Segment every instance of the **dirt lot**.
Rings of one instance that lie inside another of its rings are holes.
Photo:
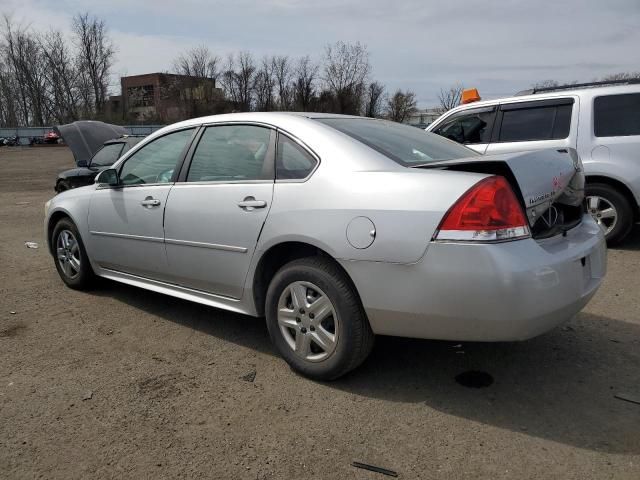
[[[52,196],[55,173],[73,164],[67,148],[0,149],[0,478],[340,478],[379,479],[385,476],[352,468],[351,461],[368,462],[398,471],[400,478],[456,479],[461,478],[640,478],[640,405],[613,398],[620,392],[640,398],[640,228],[622,249],[610,250],[608,279],[589,306],[569,324],[532,341],[510,344],[463,344],[380,337],[367,364],[340,381],[325,384],[309,381],[294,374],[272,349],[264,322],[109,282],[88,294],[67,289],[58,277],[42,237],[43,203]],[[496,381],[489,388],[473,389],[460,386],[453,377],[466,370],[487,371]],[[40,249],[26,249],[24,241],[38,241]]]

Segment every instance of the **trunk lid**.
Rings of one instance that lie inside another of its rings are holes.
[[[433,162],[415,167],[418,168],[434,168],[492,174],[505,176],[522,203],[534,237],[544,237],[565,231],[579,223],[583,212],[584,188],[584,176],[582,164],[575,149],[565,148],[492,155]]]

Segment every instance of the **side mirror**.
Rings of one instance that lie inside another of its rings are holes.
[[[96,178],[95,183],[102,185],[114,186],[118,186],[120,182],[119,183],[119,178],[117,170],[112,168],[101,171]]]
[[[81,160],[77,162],[77,167],[86,167],[88,166],[88,162],[85,160]]]

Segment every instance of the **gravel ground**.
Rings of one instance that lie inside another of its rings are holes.
[[[58,277],[42,237],[43,203],[52,196],[55,173],[73,165],[67,148],[0,148],[0,153],[0,478],[323,478],[377,479],[383,476],[351,467],[351,461],[367,462],[397,471],[400,478],[546,478],[578,479],[593,478],[640,478],[640,405],[613,398],[618,392],[640,397],[640,228],[622,249],[610,250],[608,278],[586,310],[565,326],[528,342],[501,344],[461,344],[380,337],[368,362],[347,377],[332,383],[313,382],[295,375],[274,352],[263,320],[232,314],[107,281],[88,294],[67,289]],[[467,370],[486,371],[495,379],[488,388],[474,389],[457,384],[454,377]],[[39,249],[26,249],[24,241],[39,242]]]

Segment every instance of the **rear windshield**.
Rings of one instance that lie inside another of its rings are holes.
[[[349,118],[319,118],[318,121],[332,127],[379,152],[400,164],[407,167],[438,161],[477,156],[476,152],[468,148],[434,134],[426,132],[418,128],[384,120]]]

